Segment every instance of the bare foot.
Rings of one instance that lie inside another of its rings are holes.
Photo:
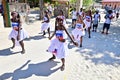
[[[82,44],[80,44],[80,47],[82,47]]]
[[[60,71],[64,71],[65,67],[63,64],[60,69],[62,70]]]
[[[50,61],[55,59],[55,57],[52,57],[48,59],[50,60]]]
[[[11,49],[12,49],[16,46],[12,46]]]
[[[21,54],[24,54],[25,52],[25,50],[23,50],[22,49]]]

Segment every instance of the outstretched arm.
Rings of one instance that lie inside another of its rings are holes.
[[[66,29],[64,25],[63,26],[63,27],[65,31],[71,40],[74,45],[78,46],[78,44],[76,42],[75,43],[73,39],[70,35]]]
[[[50,41],[54,36],[56,31],[54,31],[51,37],[49,37]]]

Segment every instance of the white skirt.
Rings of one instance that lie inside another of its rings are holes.
[[[83,30],[81,30],[76,28],[72,31],[72,35],[73,35],[75,40],[78,41],[80,40],[80,37],[85,35],[85,31]]]
[[[50,45],[48,49],[49,50],[47,51],[52,53],[59,59],[65,58],[68,54],[68,52],[67,43],[65,41],[64,43],[59,41],[56,37],[55,39],[52,40]],[[53,53],[56,48],[57,52],[55,54]]]
[[[18,41],[21,41],[25,39],[25,38],[29,38],[28,34],[27,33],[24,29],[21,29],[20,32],[20,40]],[[17,31],[13,29],[12,29],[11,33],[9,35],[9,39],[14,38],[16,40],[17,40],[18,32],[19,31]]]
[[[91,22],[89,22],[85,20],[84,21],[86,29],[89,29],[87,28],[91,27]]]
[[[44,22],[43,24],[42,22],[41,30],[42,32],[46,30],[50,27],[50,23],[48,23]]]

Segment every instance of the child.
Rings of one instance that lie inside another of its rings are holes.
[[[103,24],[103,29],[102,33],[103,35],[105,28],[106,30],[106,34],[108,34],[108,31],[110,27],[111,20],[114,18],[112,14],[112,10],[110,10],[109,9],[108,14],[105,15],[105,20],[106,18],[104,25]]]
[[[116,21],[119,17],[119,9],[116,14]]]
[[[9,36],[9,37],[12,41],[13,42],[13,46],[10,48],[13,49],[14,48],[16,43],[18,42],[20,45],[22,49],[21,53],[24,54],[25,52],[23,40],[28,37],[27,33],[26,32],[22,27],[21,18],[20,20],[20,15],[16,12],[15,11],[11,13],[12,19],[11,20],[12,24],[12,28],[13,28]]]
[[[96,13],[94,14],[93,27],[93,31],[92,29],[93,33],[95,31],[96,33],[98,25],[98,21],[99,21],[99,23],[101,18],[99,13],[98,12],[100,11],[96,11]]]
[[[43,33],[43,37],[46,33],[45,32],[46,29],[48,32],[50,38],[50,22],[49,24],[50,20],[49,15],[48,16],[48,11],[44,11],[45,15],[43,20],[44,20],[42,23],[41,30]]]
[[[63,25],[66,26],[66,19],[64,15],[63,10],[60,10],[59,12],[59,16],[58,14],[57,19],[60,18],[63,20]],[[56,24],[56,23],[55,22],[55,24]]]
[[[66,36],[65,31],[68,35],[68,33],[65,28],[63,24],[63,19],[59,18],[57,18],[56,21],[56,25],[54,26],[56,26],[55,30],[53,34],[49,39],[51,39],[55,34],[55,38],[51,41],[51,45],[49,47],[47,51],[53,53],[53,56],[48,60],[52,60],[56,58],[56,57],[60,59],[61,59],[62,62],[61,71],[63,71],[65,67],[65,58],[68,53],[68,50],[66,41],[67,35]]]
[[[75,27],[77,16],[77,12],[75,7],[74,10],[72,12],[72,28],[76,28]]]
[[[88,31],[89,38],[91,38],[91,30],[90,32],[91,28],[92,16],[91,10],[88,10],[85,16],[85,19],[84,20],[85,26]]]
[[[84,15],[83,8],[80,8],[79,14],[83,19],[84,17]]]
[[[72,31],[72,36],[75,41],[80,42],[80,47],[82,47],[82,39],[85,34],[85,33],[84,29],[85,25],[82,19],[82,16],[79,15],[76,25],[75,29]]]

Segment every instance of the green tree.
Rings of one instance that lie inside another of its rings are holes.
[[[83,6],[87,6],[87,7],[93,4],[93,0],[83,0]]]
[[[70,0],[70,3],[76,3],[77,0]]]
[[[44,0],[44,2],[48,2],[51,3],[53,1],[51,0]]]

